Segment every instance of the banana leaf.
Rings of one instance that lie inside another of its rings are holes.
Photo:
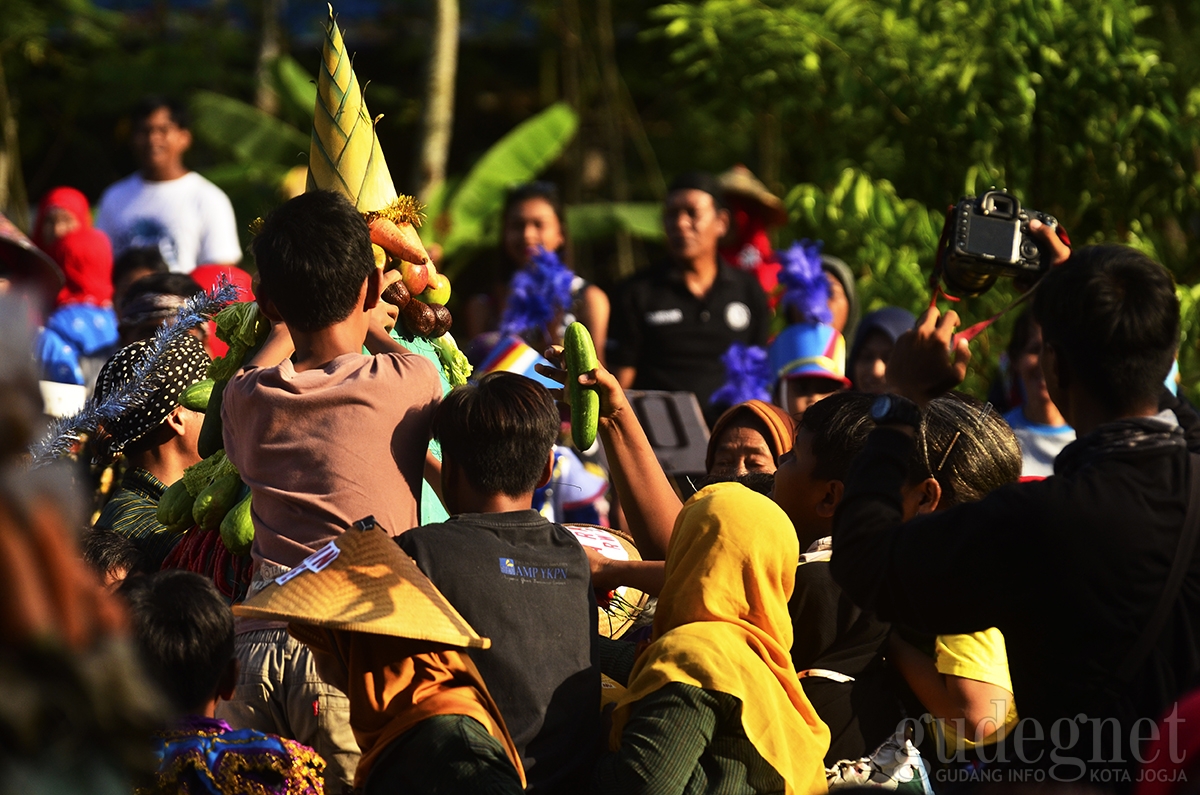
[[[580,243],[609,239],[619,232],[626,232],[637,238],[652,241],[658,241],[664,238],[662,219],[662,204],[655,202],[626,202],[622,203],[595,203],[570,206],[566,209],[567,225],[573,242]]]
[[[219,151],[228,151],[236,162],[243,164],[273,163],[278,164],[295,164],[309,145],[308,137],[298,129],[244,102],[210,91],[199,91],[192,97],[193,132],[199,140]]]
[[[498,218],[507,189],[535,178],[542,170],[555,161],[574,136],[578,126],[578,116],[564,103],[556,103],[516,127],[488,150],[473,167],[454,193],[447,206],[447,221],[434,225],[447,227],[442,241],[446,258],[452,258],[459,251],[482,245],[498,229]]]

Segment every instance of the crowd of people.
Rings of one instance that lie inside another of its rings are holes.
[[[1200,417],[1175,387],[1181,312],[1170,273],[1143,253],[1114,243],[1073,249],[1050,226],[1030,224],[1049,265],[1015,327],[988,403],[959,392],[971,354],[956,311],[861,307],[852,268],[807,240],[776,251],[767,232],[787,220],[781,203],[743,167],[677,177],[663,202],[666,257],[607,293],[570,269],[563,209],[551,183],[515,186],[502,209],[500,264],[483,292],[461,302],[463,337],[476,373],[453,390],[437,357],[396,329],[398,309],[382,296],[397,276],[378,269],[366,220],[342,194],[313,190],[282,203],[257,228],[244,269],[229,199],[182,163],[191,138],[182,106],[152,98],[133,113],[139,171],[106,190],[94,215],[79,190],[58,187],[42,199],[29,240],[6,224],[0,252],[0,535],[5,653],[0,656],[0,790],[186,793],[817,793],[854,786],[940,793],[970,787],[1070,786],[1147,793],[1191,791],[1200,730],[1200,474]],[[237,608],[329,563],[329,546],[369,516],[486,646],[239,614]],[[166,527],[160,507],[213,452],[237,477],[229,497],[252,506],[253,543],[244,551],[207,522]],[[265,331],[200,410],[183,397],[235,343],[203,322],[167,334],[183,308],[230,281],[252,302]],[[626,391],[687,393],[710,429],[703,473],[667,472]],[[596,446],[571,450],[564,332],[575,320],[590,330],[600,363],[578,380],[600,398]],[[66,416],[89,397],[107,407],[96,433],[57,465],[29,469],[29,446],[45,433],[44,415]],[[597,607],[622,587],[651,597],[627,635],[600,632]],[[607,525],[638,553],[616,560],[581,544],[571,526]]]

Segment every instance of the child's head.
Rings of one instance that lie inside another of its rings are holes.
[[[1045,274],[1035,295],[1033,313],[1042,330],[1044,349],[1042,361],[1051,397],[1065,415],[1069,402],[1062,399],[1061,389],[1078,388],[1110,411],[1126,412],[1155,407],[1179,343],[1179,306],[1171,273],[1145,255],[1127,246],[1101,245],[1075,250],[1067,262]]]
[[[788,514],[796,528],[803,546],[830,531],[834,511],[840,501],[850,464],[861,449],[874,425],[868,417],[872,396],[856,392],[839,392],[817,403],[808,409],[799,423],[793,448],[781,458],[775,474],[774,500]]]
[[[773,341],[769,350],[769,360],[776,379],[774,402],[798,421],[813,404],[849,386],[845,368],[845,339],[833,326],[823,323],[802,323],[788,326]]]
[[[128,601],[141,658],[148,672],[176,707],[187,713],[198,712],[218,697],[228,697],[236,681],[236,664],[234,656],[234,624],[232,612],[212,582],[196,573],[180,570],[165,570],[153,575],[128,581],[120,592]]]
[[[251,245],[260,278],[259,293],[291,328],[303,332],[314,332],[344,321],[356,311],[367,309],[363,304],[363,286],[376,269],[368,225],[359,212],[340,194],[328,191],[313,191],[293,198],[269,214]]]
[[[81,546],[84,560],[99,576],[105,588],[111,592],[121,585],[128,576],[138,573],[142,563],[142,555],[136,546],[127,538],[113,531],[88,528],[84,533]]]
[[[457,387],[443,399],[434,416],[433,435],[440,441],[443,457],[443,484],[451,470],[459,471],[477,494],[518,497],[532,492],[544,483],[551,451],[559,432],[559,413],[548,390],[534,380],[512,373],[495,371],[475,383]]]

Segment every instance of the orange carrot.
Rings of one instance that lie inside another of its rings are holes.
[[[384,249],[394,258],[418,264],[428,262],[429,257],[413,226],[408,223],[395,224],[392,220],[382,217],[375,217],[369,224],[371,241]]]

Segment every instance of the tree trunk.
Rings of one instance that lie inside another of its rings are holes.
[[[615,202],[628,202],[629,190],[625,164],[624,147],[624,130],[620,88],[620,74],[616,58],[612,16],[611,0],[596,0],[597,31],[605,109],[605,129],[610,167],[612,197]],[[616,237],[616,278],[622,278],[633,273],[634,267],[631,235],[626,230],[618,230]]]
[[[0,62],[0,210],[19,228],[28,231],[30,223],[28,203],[20,160],[16,109],[8,92],[2,62]]]
[[[430,56],[426,97],[423,118],[423,135],[415,182],[419,199],[426,200],[445,178],[453,124],[459,31],[459,0],[436,0],[436,20],[434,40]]]
[[[261,36],[255,76],[256,86],[255,106],[260,110],[274,116],[279,114],[280,102],[272,72],[273,66],[282,53],[282,37],[280,20],[285,0],[262,0]]]

